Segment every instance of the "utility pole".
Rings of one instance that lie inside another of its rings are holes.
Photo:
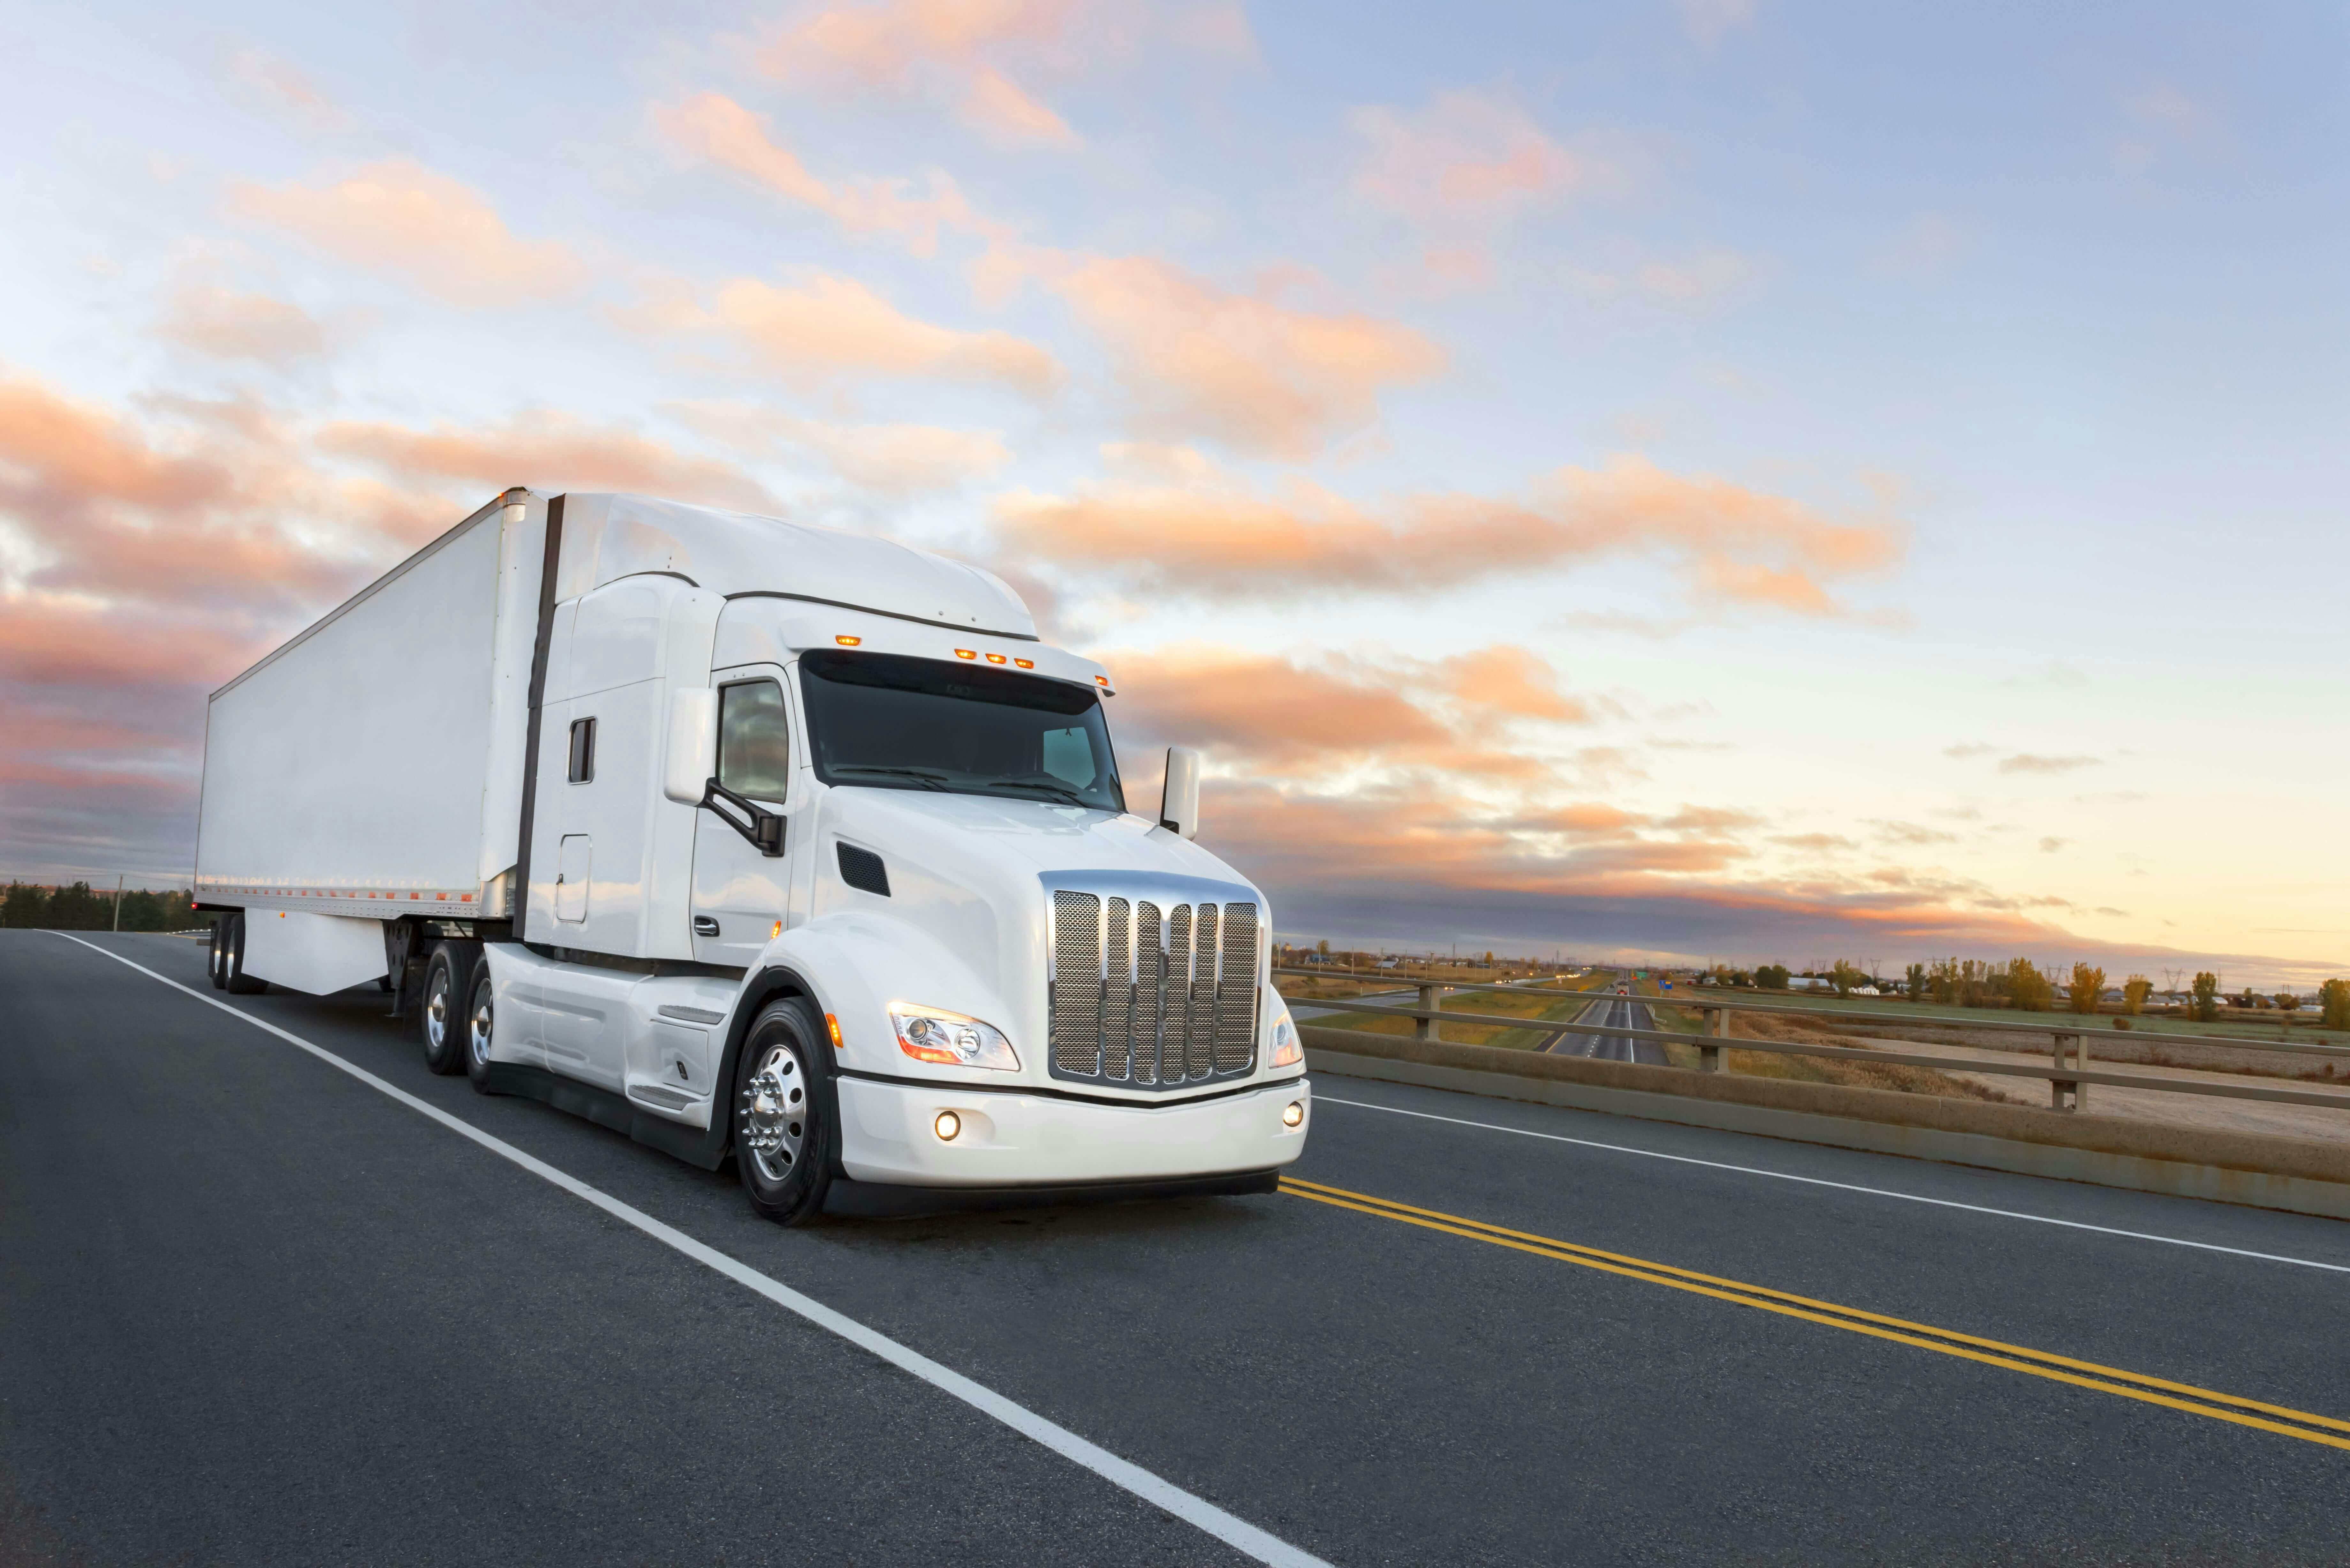
[[[123,874],[119,874],[117,896],[114,901],[113,917],[113,931],[119,934],[124,877]]]

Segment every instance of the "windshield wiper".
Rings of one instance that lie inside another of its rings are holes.
[[[935,791],[944,791],[947,775],[943,771],[918,767],[864,764],[832,764],[828,771],[836,774],[875,774],[912,780],[921,787]]]
[[[1083,806],[1089,806],[1093,804],[1066,785],[1026,779],[994,779],[985,781],[981,787],[988,789],[1022,789],[1044,792],[1069,804]]]

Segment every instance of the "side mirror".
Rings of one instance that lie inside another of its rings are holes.
[[[662,792],[666,799],[681,805],[698,805],[703,801],[706,784],[715,771],[719,692],[712,688],[678,690],[671,694],[662,771]]]
[[[1159,826],[1188,840],[1196,837],[1200,818],[1200,753],[1194,749],[1178,746],[1168,750]]]

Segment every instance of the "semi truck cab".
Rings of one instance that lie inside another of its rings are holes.
[[[1198,843],[1197,758],[1171,750],[1162,801],[1139,813],[1126,794],[1109,730],[1112,672],[1042,639],[1019,597],[990,573],[885,540],[629,495],[512,493],[497,504],[499,581],[476,597],[496,607],[479,687],[480,787],[474,887],[431,888],[432,909],[354,909],[318,873],[270,879],[222,857],[393,866],[414,855],[348,817],[300,809],[331,778],[269,777],[290,808],[214,799],[213,781],[265,777],[227,753],[263,735],[279,753],[303,748],[232,685],[215,695],[198,877],[205,907],[227,910],[214,977],[318,989],[367,977],[311,961],[370,924],[435,1068],[573,1109],[712,1169],[733,1158],[755,1208],[782,1221],[987,1192],[1265,1191],[1305,1146],[1311,1103],[1295,1029],[1269,978],[1269,905],[1259,888]],[[315,706],[343,662],[283,657],[275,681]],[[255,818],[334,842],[262,848]]]

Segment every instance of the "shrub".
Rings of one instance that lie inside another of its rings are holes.
[[[2085,962],[2076,962],[2072,971],[2069,996],[2070,1010],[2076,1014],[2093,1014],[2096,1012],[2106,984],[2106,972],[2100,968],[2093,968]]]
[[[2215,974],[2209,971],[2198,971],[2192,984],[2192,1016],[2198,1023],[2216,1023],[2220,1016],[2219,981]]]
[[[2007,994],[2012,1006],[2021,1011],[2048,1012],[2054,997],[2054,988],[2046,977],[2028,960],[2020,957],[2011,961],[2005,974]]]

